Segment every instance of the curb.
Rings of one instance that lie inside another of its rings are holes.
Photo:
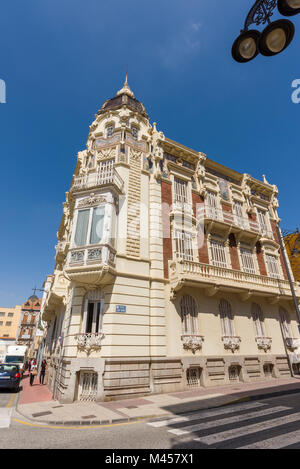
[[[67,426],[85,426],[89,427],[98,426],[104,426],[121,424],[132,423],[137,423],[151,419],[165,419],[172,418],[175,414],[156,414],[138,417],[130,417],[117,419],[93,420],[65,420],[54,421],[35,420],[23,414],[19,409],[19,403],[20,395],[19,393],[16,405],[16,411],[23,417],[33,423],[46,425]],[[286,395],[300,393],[300,386],[299,389],[295,389],[259,394],[238,397],[222,404],[218,405],[213,405],[209,407],[178,412],[176,415],[186,414],[196,412],[202,410],[207,410],[226,406],[244,402],[283,396]]]

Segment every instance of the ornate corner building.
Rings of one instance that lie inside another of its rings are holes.
[[[144,106],[135,97],[126,80],[124,86],[114,97],[103,104],[90,128],[86,149],[80,152],[69,192],[63,205],[63,215],[57,236],[56,263],[53,275],[47,278],[47,292],[43,300],[42,319],[48,323],[44,341],[44,355],[48,361],[48,384],[60,402],[71,402],[75,400],[107,400],[210,386],[237,381],[245,382],[289,376],[293,357],[297,357],[299,338],[291,291],[279,242],[280,235],[276,186],[225,167],[198,152],[169,139],[150,122]],[[295,282],[296,296],[300,296],[299,284]]]
[[[27,355],[29,358],[34,356],[37,350],[36,336],[41,309],[41,300],[35,295],[31,295],[28,299],[22,306],[16,341],[17,345],[27,345]]]

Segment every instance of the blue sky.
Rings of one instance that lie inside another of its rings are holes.
[[[0,105],[0,145],[2,174],[0,188],[1,238],[0,305],[4,307],[22,303],[31,293],[34,286],[41,287],[46,275],[53,272],[56,239],[65,193],[69,189],[78,151],[84,149],[90,125],[103,102],[114,95],[123,83],[127,62],[129,70],[129,83],[135,94],[145,105],[151,119],[166,136],[205,153],[209,157],[240,172],[246,172],[260,179],[265,173],[269,182],[279,187],[282,228],[293,230],[300,225],[298,214],[299,154],[298,148],[300,106],[292,103],[292,81],[299,78],[300,16],[293,19],[296,29],[294,41],[283,54],[270,58],[259,56],[249,64],[236,64],[231,57],[231,45],[243,25],[245,17],[253,2],[245,0],[209,0],[153,0],[149,2],[138,0],[111,0],[107,2],[96,0],[17,0],[1,5],[1,56],[0,79],[5,80],[7,89],[7,103]]]

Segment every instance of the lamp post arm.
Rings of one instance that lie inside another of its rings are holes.
[[[277,0],[256,0],[254,4],[250,10],[245,21],[244,28],[241,32],[246,32],[252,24],[256,24],[257,26],[261,24],[270,23],[270,18],[273,14],[273,12],[277,5]]]

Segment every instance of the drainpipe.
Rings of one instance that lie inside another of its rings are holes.
[[[276,226],[277,233],[282,253],[283,253],[284,264],[285,266],[292,295],[294,305],[297,317],[298,323],[298,330],[300,333],[300,312],[297,298],[294,286],[294,281],[293,276],[290,269],[290,265],[288,260],[284,242],[279,223],[277,223]],[[285,349],[287,354],[290,368],[291,372],[291,375],[294,376],[292,365],[290,362],[290,356],[287,350],[285,338],[283,332],[282,327],[281,325],[281,329],[283,337]]]

